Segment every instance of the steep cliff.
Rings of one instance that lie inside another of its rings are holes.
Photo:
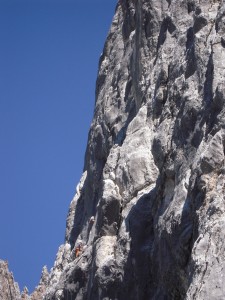
[[[223,84],[225,76],[225,4],[218,0],[119,0],[109,34],[100,61],[96,89],[96,103],[93,121],[90,129],[85,159],[84,171],[68,213],[64,246],[60,246],[54,266],[46,283],[47,289],[44,295],[44,300],[67,299],[116,299],[121,300],[170,299],[225,299],[225,289],[223,279],[225,272],[225,201],[224,197],[225,187],[224,149],[225,145],[225,89]]]
[[[51,277],[45,299],[110,299],[225,299],[225,288],[223,281],[225,262],[224,228],[225,223],[224,188],[225,179],[224,158],[225,134],[224,86],[225,64],[225,4],[221,1],[129,0],[121,0],[118,4],[109,34],[100,61],[96,90],[96,103],[94,116],[89,135],[83,176],[77,188],[77,192],[71,204],[67,221],[65,245],[61,246]],[[79,243],[83,246],[81,254],[76,258],[74,252]]]

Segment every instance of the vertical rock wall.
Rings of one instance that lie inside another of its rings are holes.
[[[115,16],[100,60],[96,91],[96,103],[94,116],[89,135],[83,175],[79,184],[68,214],[65,245],[61,246],[51,277],[45,299],[116,299],[120,300],[169,299],[225,299],[225,290],[223,282],[225,262],[224,258],[225,210],[224,202],[225,180],[224,155],[225,135],[225,91],[224,87],[225,63],[225,5],[223,1],[211,0],[120,0],[117,6]],[[83,245],[82,253],[75,258],[75,250],[79,243]]]
[[[96,91],[96,102],[94,116],[89,135],[83,174],[69,209],[66,229],[65,244],[60,246],[54,266],[46,282],[47,290],[43,292],[45,300],[74,299],[92,300],[109,299],[117,300],[174,299],[200,299],[209,300],[225,298],[225,286],[222,281],[225,274],[225,204],[224,194],[225,188],[224,149],[225,143],[225,90],[224,86],[225,70],[225,3],[221,0],[119,0],[109,34],[100,60]]]
[[[58,280],[50,286],[45,299],[97,299],[223,299],[225,295],[223,282],[224,270],[224,208],[224,143],[225,139],[224,116],[225,21],[223,1],[131,0],[120,0],[117,6],[116,13],[100,61],[96,90],[96,103],[95,112],[89,135],[83,176],[71,205],[67,221],[66,244],[61,248],[60,260],[63,271],[57,275]],[[74,252],[79,242],[85,247],[80,256],[76,258]]]

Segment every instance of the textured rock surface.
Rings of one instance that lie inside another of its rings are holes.
[[[94,116],[89,135],[83,175],[71,204],[67,220],[65,244],[60,247],[44,293],[44,300],[68,299],[116,299],[120,300],[171,299],[225,299],[224,277],[225,273],[225,203],[224,199],[225,183],[224,153],[225,139],[225,90],[224,86],[225,70],[225,5],[223,1],[209,0],[119,0],[112,24],[100,61],[96,90],[96,103]],[[77,257],[76,249],[80,243],[84,246],[82,252]]]
[[[12,272],[9,271],[8,266],[8,262],[6,261],[0,260],[0,300],[41,300],[46,291],[46,287],[48,286],[49,282],[49,275],[46,266],[44,267],[42,272],[40,281],[38,285],[33,292],[30,296],[27,287],[24,287],[23,291],[21,293],[19,286],[17,282],[15,282]]]
[[[95,112],[90,131],[83,175],[68,215],[65,245],[60,248],[56,264],[52,272],[52,281],[44,299],[149,299],[225,299],[225,287],[222,280],[225,275],[224,244],[225,207],[224,202],[225,179],[224,158],[225,132],[225,90],[223,85],[225,76],[225,5],[222,1],[172,0],[155,1],[151,0],[121,0],[118,4],[111,28],[101,57],[97,82]],[[86,247],[79,257],[75,258],[74,250],[80,241]],[[88,221],[93,215],[95,219],[94,223]]]
[[[10,299],[15,300],[20,299],[20,290],[18,284],[14,281],[13,274],[9,271],[8,266],[8,262],[1,260],[0,261],[0,300],[5,300]]]

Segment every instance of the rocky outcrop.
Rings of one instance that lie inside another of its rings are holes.
[[[26,292],[26,296],[25,300],[39,300],[43,299],[43,295],[44,295],[49,284],[49,274],[46,266],[44,266],[42,270],[42,272],[40,280],[38,285],[30,296],[28,293],[28,291]],[[23,294],[22,295],[23,297]]]
[[[225,121],[224,110],[225,90],[223,86],[225,66],[224,14],[225,8],[223,1],[158,1],[148,0],[130,1],[120,0],[117,6],[116,13],[100,61],[96,92],[96,103],[94,116],[89,135],[83,176],[71,205],[67,221],[66,242],[60,249],[52,275],[52,281],[44,299],[141,299],[223,299],[225,295],[223,282],[224,270],[224,224],[225,220],[224,193],[225,171],[224,167]],[[84,247],[79,257],[75,257],[75,250],[80,242]]]
[[[21,293],[19,286],[17,282],[15,282],[12,272],[9,271],[8,266],[8,262],[6,261],[0,260],[0,300],[41,300],[46,291],[46,287],[48,286],[49,282],[49,276],[46,265],[45,267],[44,265],[42,272],[40,281],[38,285],[35,289],[33,293],[30,295],[28,290],[26,286]]]
[[[15,300],[20,299],[20,290],[18,285],[14,280],[14,278],[12,272],[9,271],[8,266],[8,262],[6,261],[0,260],[0,300],[8,300],[6,299]]]
[[[90,130],[85,160],[84,172],[68,214],[65,245],[61,246],[51,277],[51,282],[44,299],[142,299],[225,299],[225,292],[223,281],[225,259],[224,231],[225,213],[224,199],[225,181],[224,154],[225,136],[225,90],[223,85],[225,72],[225,6],[223,1],[189,0],[177,1],[129,0],[120,0],[117,6],[115,16],[100,61],[96,90],[96,101],[94,117]],[[84,247],[79,256],[74,255],[79,243]]]
[[[59,249],[55,264],[50,273],[47,290],[44,294],[44,300],[69,299],[95,300],[100,299],[136,300],[155,299],[225,299],[223,280],[225,273],[224,245],[225,205],[224,193],[225,187],[224,148],[225,144],[225,90],[224,86],[225,70],[225,4],[218,0],[119,0],[109,34],[100,60],[96,91],[96,100],[94,116],[89,135],[83,174],[68,213],[65,242]]]

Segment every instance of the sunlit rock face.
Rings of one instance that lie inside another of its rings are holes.
[[[115,299],[119,300],[174,299],[225,299],[225,244],[225,178],[224,157],[225,135],[225,4],[221,0],[120,0],[100,59],[96,90],[95,112],[89,134],[83,174],[69,209],[66,228],[65,244],[60,246],[55,263],[46,282],[47,290],[42,294],[45,300],[79,299],[88,300]]]
[[[20,290],[18,285],[14,280],[13,274],[9,271],[8,266],[8,262],[6,261],[0,260],[0,299],[3,300],[11,299],[14,300],[20,299]]]
[[[113,22],[100,59],[99,70],[96,88],[96,103],[93,121],[90,129],[83,174],[70,208],[67,221],[65,245],[61,246],[54,268],[50,275],[51,281],[44,299],[116,299],[120,300],[155,299],[225,299],[224,277],[225,273],[225,203],[224,199],[225,185],[224,151],[225,139],[225,90],[224,86],[225,72],[225,5],[223,1],[171,0],[120,0],[117,6]],[[77,257],[75,252],[80,243],[83,247]]]
[[[8,262],[6,261],[0,260],[0,300],[39,300],[43,299],[43,296],[49,283],[49,275],[46,266],[44,267],[42,272],[40,281],[36,288],[35,289],[32,294],[29,294],[27,287],[24,287],[22,292],[21,292],[18,284],[14,279],[12,272],[10,272],[8,266]]]
[[[225,203],[224,199],[225,185],[224,153],[225,137],[225,111],[224,107],[225,95],[224,82],[225,76],[225,5],[223,1],[127,0],[119,0],[116,11],[100,62],[96,90],[96,102],[94,116],[89,135],[83,175],[79,184],[68,214],[65,245],[61,246],[56,264],[51,275],[53,280],[46,293],[45,299],[140,299],[224,299],[225,253]],[[76,258],[76,252],[79,242],[84,248]]]

